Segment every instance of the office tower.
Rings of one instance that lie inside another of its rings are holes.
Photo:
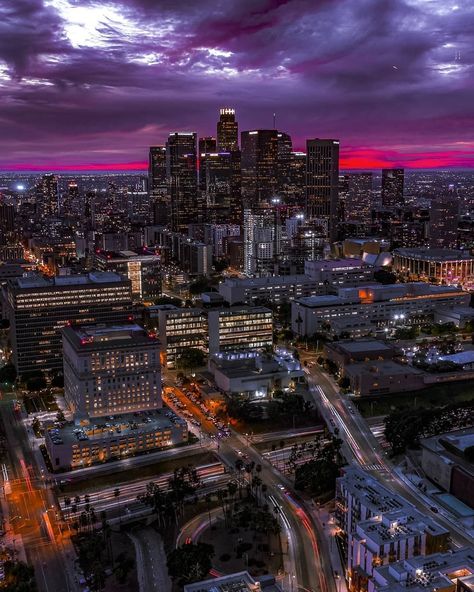
[[[131,281],[132,293],[134,299],[138,300],[153,301],[161,296],[161,273],[160,258],[153,252],[144,250],[139,253],[129,250],[114,252],[102,250],[95,252],[94,259],[94,267],[100,271],[116,273],[125,276]]]
[[[291,184],[291,165],[293,160],[292,141],[291,137],[289,134],[282,132],[278,132],[277,136],[278,140],[278,154],[277,189],[276,193],[282,199],[285,204],[287,203],[287,198],[291,198],[291,195],[288,195]]]
[[[170,190],[170,216],[169,225],[173,231],[187,231],[188,224],[202,221],[203,215],[203,204],[198,191],[197,158],[197,134],[192,132],[175,132],[170,134],[166,146],[166,162],[167,174]]]
[[[345,221],[358,221],[367,225],[371,222],[372,195],[373,185],[373,177],[371,172],[363,172],[361,173],[351,173],[345,175],[347,192],[344,207]]]
[[[312,219],[320,219],[326,221],[328,229],[328,239],[334,240],[337,228],[337,219],[339,176],[339,141],[332,139],[312,139],[307,141],[306,176],[306,202],[307,218]]]
[[[165,225],[168,223],[169,209],[169,197],[167,173],[166,162],[166,146],[152,146],[149,150],[148,185],[148,191],[150,198],[153,217],[153,223]]]
[[[0,202],[0,230],[3,236],[0,237],[0,241],[8,233],[13,231],[15,226],[15,210],[14,206],[9,204]]]
[[[215,224],[242,224],[241,174],[240,152],[235,150],[230,152],[201,152],[200,157],[199,186],[202,201],[206,208],[206,221]]]
[[[159,341],[138,325],[129,324],[78,326],[65,327],[62,331],[64,366],[64,394],[66,402],[77,418],[83,418],[114,415],[118,413],[138,412],[162,407],[161,392],[160,354]]]
[[[213,153],[217,152],[217,144],[216,139],[212,136],[205,137],[199,138],[199,154],[206,153]]]
[[[429,246],[432,248],[456,248],[458,244],[458,229],[460,205],[457,197],[454,191],[432,200],[429,212]]]
[[[276,210],[271,208],[262,209],[254,209],[246,208],[244,211],[244,225],[243,230],[244,252],[244,273],[249,276],[257,276],[272,275],[279,258],[281,243],[281,228]]]
[[[58,177],[52,174],[47,174],[42,176],[41,180],[36,187],[36,207],[37,215],[43,218],[50,217],[54,217],[58,216],[59,206]]]
[[[220,118],[217,124],[217,150],[222,151],[233,151],[238,150],[238,124],[235,118],[235,109],[227,107],[220,109]]]
[[[382,179],[381,198],[383,207],[401,207],[404,203],[404,169],[382,169]]]
[[[131,281],[117,274],[97,272],[84,275],[62,276],[48,279],[38,274],[34,274],[8,281],[4,289],[3,300],[5,304],[6,316],[10,321],[10,332],[12,343],[13,361],[20,376],[26,372],[37,369],[46,371],[62,369],[62,347],[60,330],[67,325],[77,323],[119,323],[129,320],[132,308]]]
[[[241,141],[242,199],[245,207],[257,208],[271,204],[271,200],[275,197],[278,186],[277,176],[278,172],[278,130],[255,130],[242,132]]]

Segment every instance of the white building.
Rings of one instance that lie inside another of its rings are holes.
[[[373,280],[375,271],[374,267],[367,265],[360,259],[354,259],[348,258],[344,259],[315,260],[305,261],[305,274],[312,280],[328,284],[334,289],[344,286],[357,286]]]
[[[292,330],[299,336],[309,336],[321,330],[334,331],[332,326],[334,321],[338,321],[338,330],[346,324],[348,331],[356,330],[359,325],[370,330],[380,326],[386,326],[400,324],[409,324],[423,320],[429,315],[433,315],[437,310],[469,305],[470,299],[469,293],[450,286],[437,286],[420,282],[388,285],[367,285],[354,288],[339,288],[337,296],[319,296],[303,297],[292,302]]]
[[[78,418],[97,417],[156,409],[162,407],[161,392],[160,347],[156,337],[147,333],[142,327],[132,324],[124,324],[115,326],[70,326],[63,329],[64,385],[65,400]]]

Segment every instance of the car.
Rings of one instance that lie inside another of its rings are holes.
[[[285,486],[283,484],[279,483],[278,482],[277,486],[281,491],[285,491]]]
[[[437,513],[439,513],[439,509],[437,507],[433,506],[430,507],[430,508],[432,512]]]

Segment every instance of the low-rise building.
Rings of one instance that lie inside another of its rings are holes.
[[[277,592],[282,592],[282,588],[273,575],[268,574],[266,575],[258,576],[258,580],[252,577],[248,572],[244,571],[226,575],[199,582],[188,584],[184,586],[184,592]]]
[[[209,362],[209,368],[213,374],[216,386],[230,396],[239,396],[251,400],[269,398],[275,390],[294,390],[297,384],[303,382],[305,375],[298,361],[289,354],[266,355],[255,352],[236,352],[234,353],[218,353],[213,355]]]
[[[187,425],[185,421],[171,414],[168,418],[164,411],[159,409],[141,413],[121,414],[115,417],[96,418],[78,425],[74,424],[67,424],[61,428],[51,428],[46,430],[45,443],[53,470],[71,470],[110,460],[118,460],[127,458],[133,455],[171,446],[186,442],[188,437]]]
[[[424,281],[435,283],[453,285],[471,285],[474,281],[474,257],[467,252],[454,249],[417,248],[394,249],[393,256],[393,269],[410,281]]]
[[[397,363],[391,360],[371,360],[373,361],[356,363],[345,366],[343,375],[349,379],[352,392],[359,396],[384,395],[403,392],[420,390],[425,388],[425,372],[412,366]]]
[[[442,434],[421,440],[422,454],[422,468],[427,477],[445,491],[453,495],[469,507],[474,508],[474,464],[472,454],[474,447],[474,427]]]
[[[395,354],[395,349],[390,345],[383,341],[369,338],[352,340],[338,341],[325,344],[324,351],[326,358],[330,360],[342,368],[352,363],[373,360],[388,360],[393,358]]]
[[[292,303],[292,330],[299,336],[310,336],[323,330],[335,334],[333,323],[338,320],[338,331],[347,322],[347,328],[361,325],[372,331],[379,327],[394,327],[397,323],[410,324],[426,322],[427,317],[432,318],[436,311],[462,306],[469,306],[470,294],[453,286],[439,286],[418,282],[404,284],[360,286],[356,288],[340,288],[337,295],[313,296],[296,299]]]
[[[374,569],[372,578],[368,581],[368,592],[472,592],[474,585],[474,552],[472,548],[462,548],[455,551],[446,553],[437,553],[424,556],[418,556],[400,560],[391,564],[378,567]]]
[[[333,289],[343,286],[355,286],[367,283],[374,279],[374,267],[365,264],[361,259],[355,258],[343,258],[345,259],[313,260],[305,261],[304,268],[305,273],[310,279],[330,285]]]
[[[465,307],[458,306],[460,307],[454,307],[451,309],[444,309],[435,311],[434,321],[438,323],[453,323],[457,327],[464,328],[468,322],[474,321],[474,308],[463,306]]]

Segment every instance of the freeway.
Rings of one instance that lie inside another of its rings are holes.
[[[230,436],[219,440],[215,453],[229,468],[234,468],[237,460],[244,457],[246,461],[261,465],[262,469],[259,476],[268,487],[268,498],[273,505],[278,505],[282,524],[282,531],[286,537],[290,560],[289,578],[295,591],[304,588],[313,592],[334,592],[336,587],[328,549],[328,542],[323,536],[319,536],[314,518],[291,491],[292,485],[275,467],[252,446],[249,438],[232,431]],[[173,392],[186,407],[201,423],[201,429],[213,435],[217,431],[215,425],[204,416],[201,409],[193,402],[188,399],[180,389],[174,387]]]
[[[312,395],[318,407],[330,426],[339,428],[339,436],[345,442],[344,453],[363,469],[373,474],[384,486],[407,499],[413,506],[423,513],[430,513],[435,520],[449,530],[451,539],[456,546],[473,545],[473,538],[467,533],[461,530],[460,525],[446,512],[432,512],[430,500],[409,483],[388,459],[379,441],[372,432],[368,424],[351,404],[343,398],[332,379],[314,365],[306,369]]]

